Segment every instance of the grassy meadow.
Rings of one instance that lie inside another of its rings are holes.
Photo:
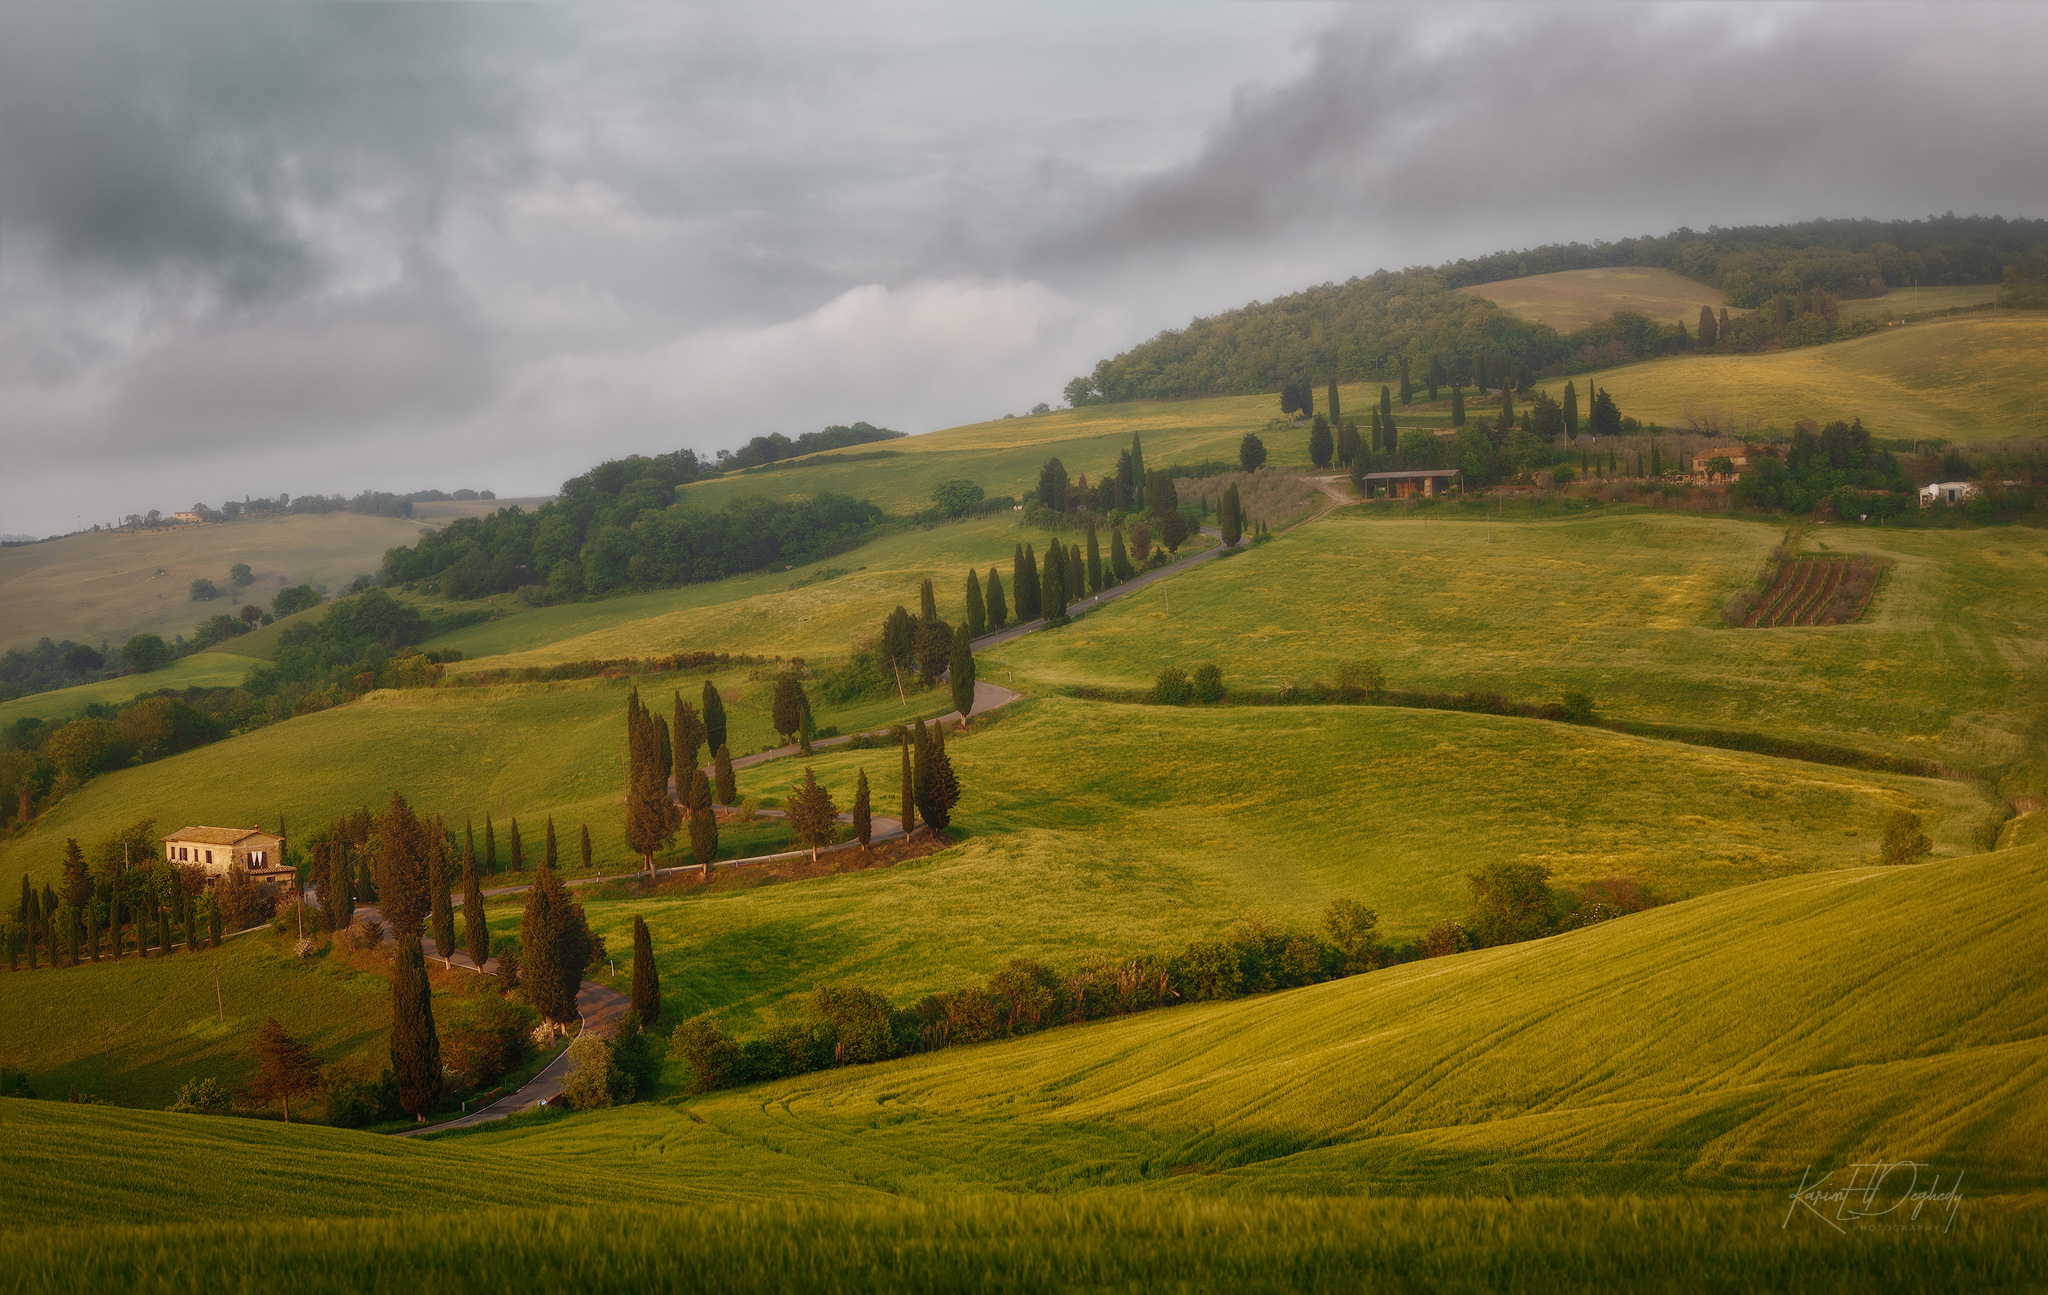
[[[257,660],[239,654],[209,651],[185,656],[154,672],[127,675],[21,697],[0,703],[0,727],[25,717],[53,720],[74,716],[92,704],[118,705],[141,695],[163,689],[227,687],[240,685]]]
[[[0,1254],[19,1288],[218,1289],[220,1255],[238,1253],[249,1285],[388,1290],[445,1277],[512,1289],[646,1290],[688,1272],[699,1290],[1035,1290],[1143,1286],[1350,1290],[1373,1277],[1409,1289],[1861,1288],[1946,1282],[2019,1290],[2048,1259],[2038,1164],[2044,1137],[2042,932],[2011,920],[2048,900],[2048,858],[2037,848],[1998,856],[1785,878],[1524,945],[1431,961],[1251,1000],[1194,1006],[663,1103],[509,1124],[412,1144],[320,1129],[0,1100],[14,1170]],[[1802,1175],[1876,1159],[1922,1161],[1944,1190],[1963,1173],[1960,1201],[1927,1205],[1921,1229],[1837,1231],[1787,1204]]]
[[[1609,390],[1623,414],[1677,428],[1717,412],[1723,427],[1774,426],[1787,432],[1797,419],[1860,419],[1878,437],[1975,441],[2048,436],[2048,316],[2037,312],[1921,322],[1834,344],[1756,355],[1687,355],[1634,364],[1573,379],[1582,391],[1594,385]],[[1563,380],[1541,384],[1560,394]]]
[[[1896,288],[1881,297],[1849,300],[1839,303],[1842,317],[1854,319],[1892,320],[1919,313],[1992,304],[1997,300],[2003,284],[1989,284]]]
[[[1021,685],[1146,687],[1161,665],[1218,662],[1228,686],[1276,689],[1291,681],[1331,680],[1344,660],[1377,660],[1391,688],[1498,691],[1520,700],[1553,701],[1574,688],[1592,695],[1600,712],[1616,717],[1774,732],[1995,771],[2028,759],[2048,631],[2048,536],[2032,528],[1963,532],[1817,527],[1800,543],[1814,552],[1874,552],[1893,562],[1862,622],[1850,626],[1732,631],[1719,620],[1726,597],[1753,577],[1783,532],[1775,525],[1723,516],[1627,509],[1552,520],[1486,522],[1478,509],[1436,508],[1416,514],[1352,508],[1228,560],[1208,564],[1065,629],[1026,637],[989,652],[983,678],[1014,672]]]
[[[1900,806],[1920,813],[1943,854],[1964,852],[1987,809],[1969,784],[1870,774],[1521,719],[1369,707],[1168,709],[1046,699],[1016,703],[985,729],[950,741],[947,749],[965,789],[952,829],[966,841],[945,853],[897,865],[739,891],[589,897],[585,909],[613,948],[625,947],[635,914],[649,921],[671,1013],[717,1010],[736,1028],[772,1020],[785,1002],[824,980],[860,981],[901,1001],[979,980],[1014,955],[1072,968],[1094,954],[1170,951],[1252,917],[1308,927],[1333,897],[1357,898],[1376,910],[1388,935],[1406,938],[1469,909],[1465,875],[1498,859],[1543,863],[1561,886],[1626,872],[1673,899],[1802,871],[1857,866],[1873,859],[1883,815]],[[893,812],[899,796],[897,752],[835,750],[740,771],[741,790],[768,800],[785,796],[808,764],[845,807],[858,769],[867,770],[878,812]]]
[[[1457,291],[1491,301],[1512,314],[1567,333],[1605,319],[1619,311],[1633,311],[1665,324],[1683,321],[1689,333],[1695,329],[1701,305],[1720,309],[1726,302],[1720,290],[1665,269],[1646,267],[1614,267],[1557,272],[1465,287]]]

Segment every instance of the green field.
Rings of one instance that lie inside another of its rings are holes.
[[[1229,560],[1192,569],[1169,587],[1114,604],[1075,628],[1027,637],[993,651],[983,673],[1012,669],[1023,684],[1145,687],[1162,664],[1220,663],[1227,685],[1274,690],[1290,681],[1330,680],[1345,659],[1376,659],[1391,688],[1496,691],[1521,700],[1554,701],[1571,688],[1589,692],[1604,715],[1759,731],[1940,760],[1983,771],[2011,768],[2030,758],[2048,634],[2048,538],[2033,528],[1970,532],[1818,527],[1805,544],[1816,552],[1876,552],[1894,561],[1863,621],[1853,626],[1732,632],[1718,616],[1728,595],[1752,578],[1783,533],[1775,526],[1724,516],[1627,510],[1576,519],[1486,523],[1475,510],[1436,509],[1420,515],[1343,512]]]
[[[646,1289],[689,1267],[692,1288],[842,1290],[1163,1286],[1352,1290],[1363,1275],[1457,1289],[1851,1288],[1948,1283],[2020,1289],[2048,1258],[2039,1165],[2045,1137],[2043,932],[2010,919],[2048,901],[2048,860],[2039,848],[1909,868],[1783,878],[1558,937],[1236,1002],[1195,1006],[739,1090],[406,1144],[330,1130],[0,1101],[11,1149],[9,1222],[0,1249],[19,1288],[217,1289],[219,1256],[236,1253],[249,1285],[389,1290],[446,1275],[506,1288]],[[1964,1174],[1954,1218],[1930,1204],[1926,1230],[1836,1232],[1786,1204],[1801,1175],[1878,1159],[1922,1161],[1944,1189]]]
[[[1645,267],[1619,267],[1556,272],[1469,286],[1457,291],[1494,302],[1509,313],[1569,333],[1622,311],[1638,312],[1664,324],[1683,322],[1689,333],[1695,330],[1702,305],[1720,309],[1726,302],[1720,290],[1664,269]]]
[[[1975,285],[1948,285],[1929,287],[1895,288],[1882,297],[1842,301],[1839,306],[1842,316],[1849,319],[1893,320],[1922,312],[1974,307],[1995,302],[2004,285],[1995,283]]]
[[[1935,438],[1964,442],[2048,436],[2048,317],[2038,313],[1921,322],[1834,344],[1756,355],[1687,355],[1634,364],[1574,379],[1580,388],[1607,388],[1624,414],[1679,429],[1718,413],[1720,426],[1743,430],[1753,425],[1789,432],[1794,421],[1861,418],[1875,436],[1904,439]],[[1562,380],[1540,384],[1561,393]]]
[[[131,674],[0,702],[0,726],[10,725],[24,716],[50,720],[72,717],[92,704],[118,705],[143,694],[163,689],[230,687],[240,685],[257,661],[249,657],[227,652],[207,651],[181,658],[159,670],[143,674]]]
[[[827,979],[866,982],[900,1002],[979,980],[1012,955],[1072,968],[1095,953],[1169,952],[1250,916],[1309,927],[1333,897],[1358,898],[1379,912],[1383,931],[1400,938],[1467,911],[1466,874],[1499,859],[1542,863],[1562,886],[1626,872],[1672,898],[1798,872],[1859,865],[1872,859],[1883,815],[1896,806],[1920,812],[1944,854],[1966,851],[1988,808],[1969,784],[1878,775],[1646,740],[1545,722],[1455,713],[1354,707],[1188,710],[1107,705],[1054,698],[1017,703],[986,731],[948,743],[967,794],[955,814],[966,844],[928,859],[803,882],[672,899],[592,898],[587,911],[613,947],[623,947],[637,913],[653,928],[670,1012],[717,1009],[738,1027],[773,1018],[788,999]],[[895,751],[834,751],[741,771],[742,791],[784,797],[807,763],[846,805],[857,769],[867,769],[879,811],[892,813],[899,793]]]

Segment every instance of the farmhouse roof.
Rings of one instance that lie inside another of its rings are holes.
[[[232,847],[254,837],[277,839],[274,835],[259,828],[237,829],[203,826],[188,826],[166,836],[161,839],[180,843]]]
[[[1424,469],[1368,473],[1363,475],[1367,481],[1442,477],[1449,477],[1458,475],[1458,469]]]

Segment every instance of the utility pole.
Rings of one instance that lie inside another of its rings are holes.
[[[219,960],[216,956],[213,967],[217,1001],[217,1020],[224,1025],[224,1006],[219,979]]]

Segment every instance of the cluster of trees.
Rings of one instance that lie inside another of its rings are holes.
[[[1570,334],[1518,319],[1457,288],[1560,270],[1623,265],[1658,265],[1720,288],[1732,305],[1752,313],[1737,320],[1712,319],[1716,350],[1746,350],[1835,340],[1854,331],[1828,304],[1837,299],[1874,296],[1907,283],[1979,283],[1997,280],[2007,264],[2024,264],[2031,251],[2048,240],[2048,222],[1947,217],[1925,222],[1840,221],[1713,231],[1507,253],[1425,269],[1383,271],[1189,322],[1100,364],[1065,388],[1069,404],[1283,391],[1287,412],[1307,415],[1312,373],[1411,385],[1408,367],[1460,369],[1483,388],[1523,386],[1539,375],[1578,372],[1696,345],[1684,328],[1626,311]]]
[[[430,489],[400,494],[365,490],[354,496],[312,494],[294,497],[284,493],[274,498],[248,498],[241,501],[225,500],[217,509],[200,501],[189,509],[205,522],[228,522],[246,517],[345,512],[367,515],[411,518],[414,503],[456,500],[495,500],[494,491],[463,489],[452,492]],[[162,525],[162,514],[157,509],[145,514],[128,515],[122,523],[132,529]]]
[[[717,454],[716,472],[751,468],[823,451],[902,438],[906,433],[872,426],[863,420],[849,426],[834,425],[815,432],[804,433],[793,440],[780,433],[754,437],[737,451],[720,450]]]
[[[18,900],[0,922],[0,941],[11,969],[49,967],[124,958],[131,950],[139,957],[167,956],[180,945],[189,953],[218,946],[227,931],[241,930],[268,917],[274,898],[237,868],[215,882],[199,867],[172,864],[160,856],[154,820],[145,819],[85,849],[75,838],[64,841],[60,863],[61,888],[46,882],[39,891],[24,874]]]
[[[103,773],[172,755],[227,737],[229,724],[175,694],[159,693],[116,705],[95,702],[70,721],[48,721],[24,716],[0,731],[0,824],[31,819],[38,810]]]
[[[460,519],[408,546],[388,550],[381,565],[384,582],[423,586],[461,600],[523,589],[541,601],[710,581],[741,572],[814,561],[862,543],[884,516],[876,505],[825,492],[806,500],[739,499],[714,510],[687,506],[676,498],[676,487],[698,474],[693,452],[612,461],[564,484],[560,496],[530,513],[513,507],[489,517]]]
[[[627,731],[626,840],[641,855],[646,872],[653,874],[655,854],[668,846],[687,827],[693,856],[703,867],[707,882],[718,851],[717,804],[732,805],[737,796],[723,699],[712,681],[705,680],[699,705],[683,700],[679,689],[673,695],[672,723],[644,706],[635,687],[627,699]],[[811,731],[809,703],[793,673],[785,672],[777,681],[775,712],[778,726],[788,720],[808,737]],[[712,756],[712,769],[707,773],[699,759],[708,751]]]
[[[1835,421],[1820,429],[1807,419],[1796,424],[1790,445],[1751,447],[1748,468],[1732,487],[1732,498],[1746,507],[1808,513],[1828,501],[1840,516],[1853,517],[1870,512],[1889,516],[1909,506],[1902,494],[1908,487],[1896,455],[1872,444],[1872,438],[1859,419],[1852,422]]]
[[[1436,922],[1421,938],[1419,953],[1425,957],[1443,956],[1468,950],[1522,942],[1590,925],[1656,906],[1661,900],[1630,877],[1615,875],[1566,891],[1551,886],[1549,868],[1528,862],[1502,861],[1485,866],[1466,878],[1473,908],[1463,920]]]
[[[101,678],[114,654],[105,641],[97,648],[67,639],[56,643],[46,636],[29,649],[13,648],[0,657],[0,701],[12,700],[19,697],[93,681]]]

